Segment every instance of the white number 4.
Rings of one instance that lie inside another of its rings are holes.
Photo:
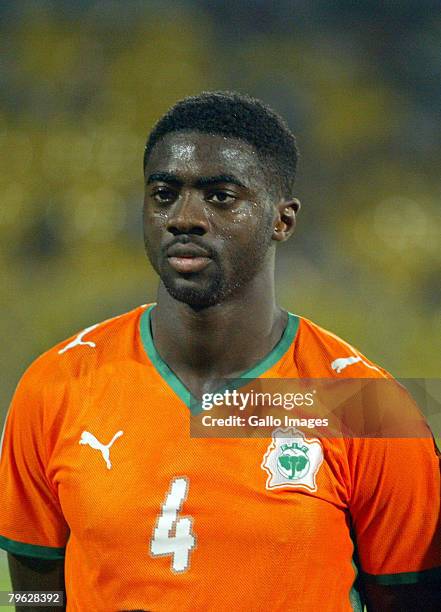
[[[171,481],[171,485],[161,509],[157,524],[153,531],[153,536],[150,545],[150,551],[153,556],[160,556],[173,555],[172,566],[172,570],[176,572],[183,572],[187,570],[189,566],[189,554],[195,545],[195,536],[191,533],[192,523],[192,519],[188,517],[182,517],[178,518],[178,513],[187,497],[189,482],[185,477],[175,478]]]

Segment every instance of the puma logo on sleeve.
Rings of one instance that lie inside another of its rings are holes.
[[[335,370],[338,374],[342,372],[346,367],[359,362],[363,363],[367,367],[374,370],[381,371],[375,366],[371,365],[366,362],[359,356],[351,356],[347,357],[343,357],[335,359],[331,364],[332,369]]]
[[[83,346],[85,345],[94,348],[97,346],[94,342],[86,340],[87,341],[83,341],[84,336],[91,331],[96,328],[99,324],[95,324],[80,332],[75,338],[64,347],[57,352],[61,354],[77,346]]]

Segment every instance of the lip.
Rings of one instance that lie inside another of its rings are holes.
[[[175,270],[180,273],[194,273],[199,272],[208,266],[211,261],[209,257],[205,256],[201,257],[202,256],[179,256],[181,257],[173,256],[168,256],[168,261],[171,267]]]
[[[196,273],[201,271],[208,266],[212,259],[204,249],[193,243],[176,243],[167,249],[166,253],[168,263],[173,269],[179,273],[186,274]]]
[[[166,251],[167,257],[172,258],[209,258],[208,253],[203,249],[194,244],[185,244],[179,243],[172,246]]]

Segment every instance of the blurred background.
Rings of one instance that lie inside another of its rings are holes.
[[[163,1],[44,1],[1,2],[0,17],[0,194],[2,384],[0,394],[3,413],[20,374],[38,354],[81,328],[154,299],[157,280],[144,256],[141,226],[143,146],[153,123],[179,98],[208,89],[234,89],[260,97],[281,113],[297,136],[301,154],[296,194],[303,204],[295,239],[278,249],[278,295],[283,306],[338,333],[398,376],[438,376],[441,320],[441,171],[441,15],[438,2],[411,0],[398,3],[366,2],[200,0]]]
[[[0,194],[2,384],[0,394],[3,413],[20,374],[38,354],[81,328],[154,299],[157,280],[144,256],[141,225],[143,147],[151,126],[178,98],[207,89],[234,89],[260,97],[281,113],[297,136],[301,152],[297,189],[303,205],[295,238],[278,250],[278,294],[282,305],[338,333],[398,376],[438,376],[440,372],[441,284],[440,212],[441,190],[441,15],[438,2],[420,0],[391,3],[369,0],[362,2],[225,0],[137,1],[40,1],[2,2],[0,10]]]
[[[277,273],[280,304],[336,332],[397,376],[436,377],[440,376],[441,283],[440,212],[441,190],[441,13],[438,1],[422,0],[348,2],[320,0],[251,0],[157,0],[145,1],[37,0],[0,3],[0,194],[1,348],[0,425],[19,376],[38,354],[80,329],[154,299],[157,281],[144,256],[141,226],[143,146],[153,123],[179,98],[208,89],[233,89],[259,97],[283,115],[298,138],[301,156],[296,194],[303,204],[295,239],[280,248]]]

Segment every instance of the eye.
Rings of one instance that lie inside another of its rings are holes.
[[[160,204],[164,204],[171,203],[176,197],[174,192],[170,189],[163,187],[162,188],[158,188],[152,191],[152,196],[155,201]]]
[[[207,197],[207,201],[208,200],[216,204],[229,204],[233,202],[237,199],[236,195],[224,190],[219,190],[210,193]]]

